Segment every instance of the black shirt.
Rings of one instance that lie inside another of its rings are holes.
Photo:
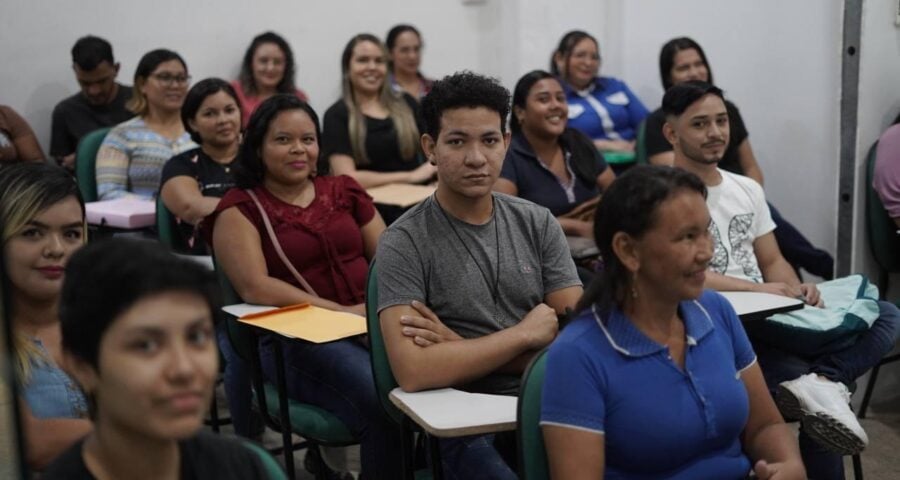
[[[729,118],[729,124],[730,130],[729,143],[718,166],[724,170],[743,175],[744,171],[740,164],[737,150],[741,143],[748,138],[748,134],[738,109],[734,104],[726,100],[725,103]],[[663,135],[662,128],[666,120],[661,108],[653,112],[646,118],[645,135],[645,144],[648,157],[660,153],[672,151],[673,147]]]
[[[90,104],[81,92],[65,99],[56,105],[52,114],[52,125],[50,155],[54,157],[62,157],[75,152],[79,141],[83,136],[95,130],[116,125],[134,117],[134,113],[128,110],[125,105],[132,95],[132,88],[118,84],[118,93],[111,103],[105,105],[97,106]]]
[[[268,480],[268,475],[258,455],[238,440],[202,431],[196,435],[179,443],[181,462],[179,479],[184,480],[228,480],[251,479]],[[46,469],[41,477],[42,480],[95,480],[96,478],[86,467],[82,453],[84,440],[82,439],[61,455]]]
[[[174,177],[185,176],[195,179],[203,196],[221,198],[235,183],[231,167],[236,164],[237,158],[227,165],[220,164],[207,155],[200,147],[179,154],[171,158],[164,166],[161,176],[161,186]],[[200,239],[194,226],[178,219],[174,219],[173,232],[173,247],[176,251],[194,254],[208,254],[206,247]]]
[[[411,159],[402,159],[397,132],[392,118],[378,119],[365,116],[366,132],[365,149],[369,161],[369,165],[359,165],[359,159],[355,159],[359,169],[384,172],[409,171],[419,166],[422,160],[420,154]],[[320,157],[320,169],[327,168],[330,155],[341,154],[354,157],[349,132],[349,113],[346,105],[342,99],[334,103],[325,113],[323,122],[322,151]],[[419,106],[413,97],[404,93],[403,98],[412,110],[419,133],[424,132],[424,123],[421,118]]]

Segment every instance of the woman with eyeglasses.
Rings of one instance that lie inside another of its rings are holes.
[[[158,49],[145,54],[139,62],[134,77],[133,95],[127,106],[137,117],[117,125],[106,136],[97,155],[96,164],[97,195],[101,201],[130,196],[152,199],[158,194],[163,166],[172,156],[197,147],[182,123],[181,108],[187,92],[190,79],[185,62],[177,53],[164,49]]]
[[[597,149],[606,152],[634,152],[638,126],[648,114],[648,110],[623,81],[610,77],[600,77],[598,73],[601,63],[598,43],[594,37],[585,32],[576,30],[564,35],[554,53],[550,64],[551,72],[559,77],[565,90],[568,104],[568,125],[580,131],[592,139]]]

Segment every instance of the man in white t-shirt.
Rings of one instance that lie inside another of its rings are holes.
[[[723,291],[758,291],[799,298],[808,304],[823,307],[816,284],[801,282],[794,270],[781,254],[773,234],[774,227],[762,187],[750,178],[724,171],[717,167],[729,141],[729,120],[721,89],[698,81],[671,87],[662,101],[667,120],[662,131],[674,148],[675,166],[690,171],[702,179],[708,188],[707,204],[711,215],[710,231],[714,241],[714,252],[706,282],[707,288]],[[765,339],[752,338],[762,368],[771,389],[778,391],[776,399],[785,417],[800,416],[802,424],[800,444],[808,473],[814,478],[843,478],[842,462],[839,456],[816,451],[818,446],[843,454],[858,453],[869,441],[849,406],[848,385],[879,361],[893,346],[900,322],[900,310],[887,302],[879,302],[881,316],[853,345],[841,351],[816,358],[806,358],[796,353],[775,349],[765,344]],[[809,442],[808,435],[820,445]]]

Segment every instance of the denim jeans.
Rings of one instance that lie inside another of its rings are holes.
[[[217,324],[217,339],[220,352],[225,363],[223,374],[224,389],[228,404],[229,412],[235,434],[250,438],[257,432],[253,432],[251,407],[252,401],[250,366],[240,358],[234,350],[229,339],[225,322]]]
[[[495,447],[495,435],[484,435],[441,439],[441,457],[445,478],[452,480],[515,480],[519,478],[509,466]]]
[[[776,228],[773,233],[784,258],[798,271],[801,267],[807,271],[828,281],[833,278],[834,261],[830,254],[823,250],[815,247],[799,230],[782,217],[780,213],[770,202],[769,205],[771,216]]]
[[[319,344],[302,341],[265,337],[259,342],[263,370],[266,376],[275,381],[275,357],[269,342],[281,340],[283,347],[288,395],[295,400],[315,405],[336,415],[361,440],[361,454],[362,474],[366,480],[392,480],[402,478],[401,445],[400,427],[391,422],[383,411],[376,393],[369,353],[361,344],[351,339]]]
[[[843,350],[813,358],[804,358],[766,345],[764,339],[754,339],[753,344],[768,387],[774,396],[779,384],[808,373],[816,373],[836,382],[840,382],[850,387],[856,379],[878,363],[893,347],[900,333],[900,310],[890,302],[879,301],[880,316],[873,324],[870,329],[860,335],[855,344]],[[817,479],[844,479],[842,457],[824,449],[806,435],[801,428],[800,435],[801,454],[809,477]]]

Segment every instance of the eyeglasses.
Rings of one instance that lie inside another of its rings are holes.
[[[150,75],[155,78],[164,86],[169,87],[175,85],[185,85],[189,83],[191,79],[191,75],[173,75],[169,73],[160,73]]]

